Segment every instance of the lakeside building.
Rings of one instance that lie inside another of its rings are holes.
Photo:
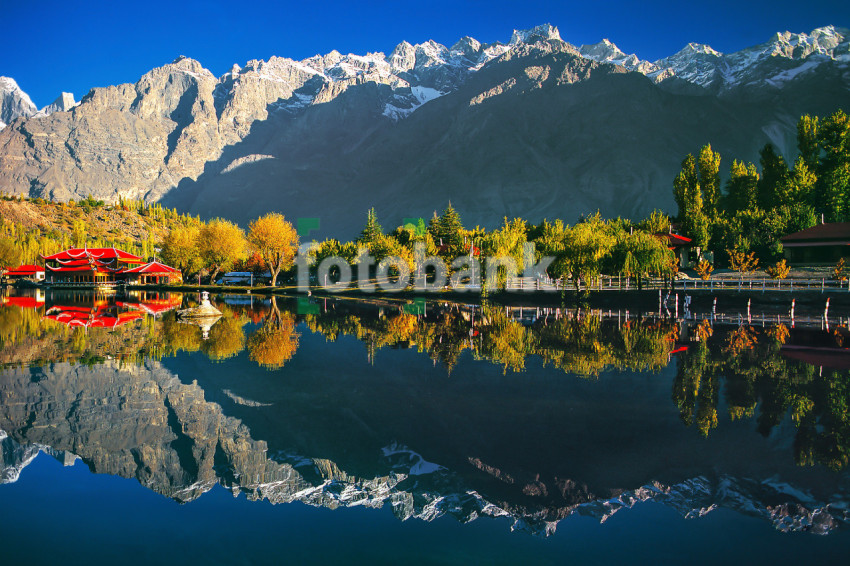
[[[3,275],[7,280],[16,281],[26,279],[34,281],[43,281],[45,278],[45,270],[43,267],[35,265],[21,265],[15,268],[5,271]]]
[[[672,227],[668,233],[664,233],[656,234],[656,236],[664,241],[667,246],[679,260],[679,267],[682,269],[692,267],[695,263],[690,256],[693,249],[692,239],[673,232]]]
[[[163,284],[182,281],[181,271],[156,261],[150,262],[125,251],[113,248],[73,248],[48,256],[43,256],[45,275],[45,284],[55,287],[86,287],[107,288],[122,285]]]
[[[780,239],[782,243],[786,260],[791,264],[834,264],[841,258],[850,257],[850,223],[824,223],[785,236]]]

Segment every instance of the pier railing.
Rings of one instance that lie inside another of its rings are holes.
[[[717,290],[751,292],[782,291],[792,292],[804,290],[822,292],[850,292],[850,280],[844,281],[824,278],[816,279],[803,279],[793,278],[781,279],[759,278],[711,278],[707,280],[697,279],[673,279],[673,289],[684,291],[696,290],[713,291]],[[628,291],[638,290],[638,284],[635,278],[602,275],[593,280],[579,282],[577,286],[571,279],[520,277],[507,278],[505,290],[512,291],[560,290],[599,291]],[[644,290],[671,289],[670,279],[646,278],[641,281],[640,288]]]

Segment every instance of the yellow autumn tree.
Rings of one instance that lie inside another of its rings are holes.
[[[198,226],[176,226],[162,239],[160,256],[168,264],[179,269],[185,277],[201,269],[201,260],[198,247],[199,231]]]
[[[247,244],[243,230],[236,225],[226,220],[220,219],[215,219],[200,228],[198,236],[198,250],[203,263],[212,269],[211,281],[214,281],[219,272],[226,271],[232,267],[234,263],[246,257],[246,250]]]
[[[251,222],[248,232],[248,242],[251,248],[260,255],[271,271],[271,285],[275,287],[277,277],[280,271],[291,267],[300,242],[295,228],[290,222],[286,221],[283,215],[276,213],[270,213]]]

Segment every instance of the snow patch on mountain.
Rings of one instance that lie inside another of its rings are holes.
[[[445,467],[425,460],[422,456],[405,446],[394,443],[382,448],[382,455],[386,458],[390,459],[405,469],[408,474],[412,476],[428,474],[447,469]]]
[[[779,73],[764,80],[772,86],[779,87],[783,84],[808,71],[815,69],[822,62],[815,60],[809,60],[799,66]]]

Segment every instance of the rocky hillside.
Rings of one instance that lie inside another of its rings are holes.
[[[115,206],[102,206],[90,207],[85,205],[47,202],[40,200],[12,200],[0,199],[0,227],[4,223],[17,224],[24,230],[71,237],[74,230],[74,224],[81,222],[88,240],[112,241],[135,246],[150,240],[157,242],[169,231],[169,222],[163,219],[164,214],[146,212],[142,214],[135,208]]]
[[[578,48],[562,40],[556,28],[548,25],[514,33],[508,43],[482,44],[467,36],[448,48],[432,41],[417,45],[402,42],[389,54],[345,55],[335,52],[298,61],[277,57],[251,61],[217,78],[198,62],[182,57],[143,76],[137,83],[94,89],[76,106],[41,116],[14,119],[0,134],[0,188],[8,192],[66,200],[91,195],[108,201],[120,197],[162,202],[205,217],[222,216],[244,223],[272,209],[293,217],[320,217],[320,236],[352,237],[362,225],[366,209],[374,205],[385,226],[396,226],[406,217],[426,216],[450,200],[468,223],[493,227],[506,215],[536,220],[558,217],[571,221],[588,212],[639,217],[658,207],[672,211],[671,181],[684,154],[709,142],[727,158],[757,160],[757,151],[769,141],[793,159],[796,119],[803,113],[828,114],[847,100],[850,77],[847,30],[827,26],[806,34],[780,33],[763,44],[726,56],[704,45],[690,44],[677,54],[653,63],[625,54],[609,41]]]

